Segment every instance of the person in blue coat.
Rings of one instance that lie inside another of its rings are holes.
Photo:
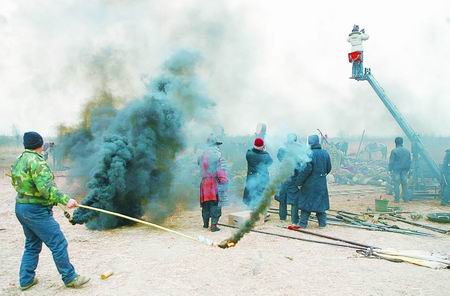
[[[307,163],[303,170],[297,171],[293,177],[293,183],[300,188],[299,192],[298,205],[301,211],[299,224],[300,228],[306,228],[311,212],[315,212],[319,223],[319,227],[324,228],[327,223],[327,219],[326,212],[330,206],[329,199],[326,176],[330,173],[332,167],[330,157],[327,151],[322,149],[317,135],[308,136],[308,143],[311,148],[311,161]]]
[[[287,205],[290,204],[291,206],[291,224],[298,224],[299,219],[298,210],[298,203],[297,199],[298,193],[298,188],[291,184],[291,178],[282,183],[280,187],[279,192],[275,196],[275,200],[279,201],[279,216],[281,221],[286,221],[288,212],[287,211]],[[287,157],[295,157],[295,153],[300,149],[299,146],[297,135],[293,133],[289,133],[287,136],[287,141],[285,145],[278,150],[277,157],[280,163]]]
[[[273,160],[269,153],[265,150],[265,146],[263,138],[256,138],[254,142],[254,147],[248,150],[246,154],[246,158],[248,167],[247,174],[246,185],[244,190],[243,201],[249,208],[255,208],[261,200],[264,192],[269,182],[269,174],[268,167],[272,164]]]

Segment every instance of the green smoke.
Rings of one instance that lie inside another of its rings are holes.
[[[310,149],[305,145],[299,144],[291,148],[287,156],[283,160],[278,172],[272,179],[264,192],[263,198],[254,210],[253,208],[249,219],[244,222],[236,232],[232,234],[232,236],[219,244],[220,247],[225,248],[229,247],[228,243],[233,243],[235,244],[243,238],[245,234],[251,231],[254,227],[256,223],[267,210],[270,206],[273,197],[278,191],[282,183],[294,175],[296,170],[301,171],[310,160]]]

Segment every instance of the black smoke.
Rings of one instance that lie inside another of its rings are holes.
[[[84,113],[82,123],[76,128],[64,129],[59,141],[67,157],[71,159],[73,171],[81,178],[87,178],[87,194],[81,204],[93,206],[135,217],[140,217],[145,213],[150,215],[153,220],[162,220],[176,210],[178,197],[172,194],[172,186],[177,169],[177,157],[186,146],[185,125],[203,114],[212,104],[195,75],[195,68],[199,60],[198,53],[187,51],[179,51],[163,65],[163,74],[148,84],[148,93],[142,98],[134,100],[119,108],[113,96],[105,91],[93,101]],[[83,209],[76,209],[73,218],[74,223],[86,223],[89,229],[106,229],[118,227],[130,223],[129,221]]]

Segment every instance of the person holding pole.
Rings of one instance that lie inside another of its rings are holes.
[[[56,266],[66,287],[78,288],[90,281],[88,277],[78,275],[70,261],[67,249],[68,243],[56,220],[54,219],[52,210],[53,206],[58,204],[65,205],[70,209],[78,206],[77,201],[59,191],[54,181],[54,176],[43,155],[43,137],[36,132],[26,132],[23,137],[24,150],[11,167],[11,176],[12,184],[17,193],[15,210],[17,218],[22,225],[25,237],[25,247],[19,271],[20,285],[20,290],[27,290],[38,283],[35,271],[38,265],[39,257],[43,243],[50,249]]]

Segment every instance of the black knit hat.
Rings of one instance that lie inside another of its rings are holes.
[[[40,148],[42,145],[43,147],[43,139],[41,135],[36,132],[26,132],[25,134],[24,132],[23,140],[24,148],[34,150],[32,149]]]

